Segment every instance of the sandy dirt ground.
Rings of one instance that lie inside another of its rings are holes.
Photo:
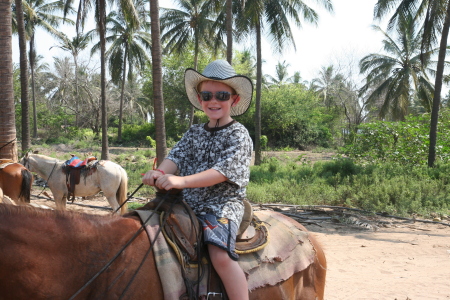
[[[450,227],[444,225],[405,221],[393,221],[384,227],[380,227],[376,230],[358,229],[346,226],[328,224],[322,227],[312,225],[306,226],[309,230],[314,232],[324,247],[328,263],[328,270],[326,288],[326,299],[395,299],[399,300],[444,299],[450,299]]]
[[[439,300],[450,299],[450,220],[441,220],[439,224],[377,216],[366,216],[332,210],[322,212],[316,211],[310,219],[301,221],[315,235],[324,247],[328,264],[325,298],[330,300],[337,299],[347,300],[358,299],[369,299],[378,300],[382,299],[413,300],[434,299]],[[111,213],[106,199],[99,196],[84,200],[77,198],[74,204],[68,204],[67,209],[81,212],[106,215]],[[34,188],[33,193],[32,203],[54,208],[54,202],[44,198],[52,194],[47,188],[43,193],[41,188]],[[140,202],[146,202],[146,199],[139,199]]]

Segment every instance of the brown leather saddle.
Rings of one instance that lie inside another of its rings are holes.
[[[196,216],[187,203],[179,199],[179,191],[171,191],[169,195],[161,191],[156,192],[156,198],[139,209],[156,210],[159,204],[157,211],[162,212],[161,219],[162,229],[167,241],[172,247],[180,260],[180,255],[188,260],[179,262],[183,264],[190,263],[198,263],[198,259],[199,251],[202,251],[200,242],[201,238],[202,230]],[[236,253],[243,254],[254,252],[259,250],[265,247],[269,241],[269,234],[265,224],[258,219],[253,213],[251,205],[248,201],[244,201],[245,210],[243,219],[238,230],[238,235],[236,241]]]
[[[85,177],[91,174],[95,169],[96,163],[91,162],[98,162],[96,157],[91,156],[83,160],[77,159],[79,158],[73,155],[72,154],[72,158],[64,163],[62,169],[66,176],[66,185],[68,190],[67,199],[73,202],[75,198],[75,186],[80,183],[81,174]]]

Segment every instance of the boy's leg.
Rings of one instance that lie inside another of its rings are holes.
[[[217,247],[213,245],[208,244],[208,249],[211,260],[214,267],[216,271],[220,277],[225,287],[228,296],[230,300],[249,300],[248,287],[247,280],[243,271],[237,262],[231,259],[226,251]]]

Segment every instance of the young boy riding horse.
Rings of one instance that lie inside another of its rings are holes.
[[[166,190],[182,189],[183,200],[187,202],[196,214],[203,227],[204,240],[207,245],[211,260],[225,287],[229,299],[249,299],[246,276],[237,262],[239,256],[235,252],[236,235],[244,213],[243,201],[246,196],[246,187],[249,181],[251,156],[253,148],[252,141],[246,128],[231,117],[245,114],[252,100],[253,86],[251,81],[247,76],[238,75],[229,63],[223,60],[216,60],[209,64],[202,74],[190,68],[185,71],[185,88],[190,103],[196,108],[204,111],[210,121],[204,124],[194,124],[184,135],[157,169],[148,171],[142,179],[142,183]]]

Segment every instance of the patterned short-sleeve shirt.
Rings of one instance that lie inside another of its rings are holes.
[[[246,187],[249,183],[251,158],[253,149],[252,141],[246,128],[237,122],[216,128],[210,128],[205,124],[196,124],[192,126],[170,152],[167,158],[174,162],[177,166],[181,177],[199,173],[212,168],[225,176],[227,181],[208,187],[198,188],[187,188],[183,190],[183,198],[192,208],[196,214],[205,213],[227,218],[235,222],[239,226],[242,219],[244,208],[242,200],[246,197]]]

